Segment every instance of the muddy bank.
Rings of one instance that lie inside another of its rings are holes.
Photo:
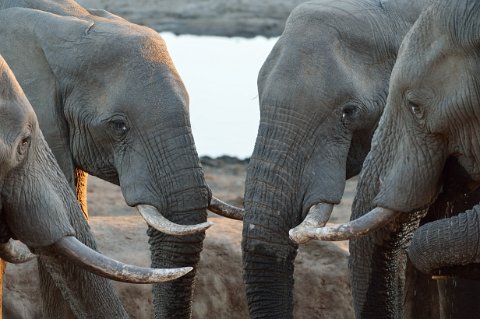
[[[178,34],[185,34],[204,35],[253,37],[259,35],[267,37],[279,36],[284,29],[285,21],[292,9],[306,0],[261,0],[238,0],[234,1],[216,0],[200,0],[196,1],[184,0],[140,0],[136,1],[128,0],[78,0],[84,7],[104,9],[127,19],[133,22],[151,27],[160,32],[168,31]]]

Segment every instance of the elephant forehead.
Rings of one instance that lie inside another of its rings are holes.
[[[88,31],[88,34],[81,40],[85,46],[73,48],[79,53],[79,57],[90,57],[82,62],[101,63],[107,62],[120,61],[123,63],[147,62],[160,63],[168,66],[171,70],[175,68],[168,51],[165,42],[158,33],[148,28],[135,25],[125,20],[113,21],[97,20]]]

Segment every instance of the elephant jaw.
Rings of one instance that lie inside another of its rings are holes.
[[[300,244],[308,241],[312,239],[316,239],[329,241],[352,240],[365,235],[385,225],[401,213],[390,209],[379,207],[377,207],[366,214],[359,218],[347,223],[325,227],[304,227],[300,229],[296,228],[290,230],[289,233],[291,239],[295,242]]]

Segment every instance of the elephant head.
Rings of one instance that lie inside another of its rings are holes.
[[[258,78],[260,106],[260,123],[255,148],[248,167],[245,195],[245,211],[242,248],[250,316],[254,318],[290,318],[293,314],[293,264],[298,246],[289,239],[289,229],[300,230],[307,226],[322,226],[327,222],[333,207],[341,199],[346,179],[357,174],[370,147],[370,141],[384,106],[388,88],[388,81],[402,37],[412,23],[393,10],[387,10],[376,3],[365,1],[317,1],[300,5],[291,13],[283,33],[261,69]]]
[[[120,186],[127,204],[137,207],[148,223],[153,267],[195,266],[199,260],[205,229],[212,225],[206,221],[206,210],[212,195],[205,181],[191,132],[188,109],[188,94],[161,38],[155,31],[134,24],[102,10],[86,10],[73,1],[14,1],[0,4],[0,51],[12,68],[37,114],[42,131],[71,186],[83,184],[75,177],[76,170],[84,171]],[[157,317],[189,317],[195,270],[173,284],[154,285],[154,302]]]
[[[475,1],[464,0],[445,3],[434,0],[405,39],[400,52],[400,57],[392,75],[391,93],[388,104],[390,112],[385,121],[394,121],[398,126],[391,130],[401,130],[406,133],[401,140],[381,142],[392,144],[392,150],[385,160],[384,185],[380,186],[374,204],[399,214],[403,214],[418,210],[431,203],[438,195],[442,188],[442,178],[447,160],[454,159],[477,187],[480,180],[480,168],[478,141],[478,130],[480,110],[479,77],[480,66],[478,46],[480,42],[480,5]],[[409,256],[415,266],[428,274],[442,268],[479,263],[478,245],[479,209],[477,204],[472,209],[453,217],[436,221],[422,226],[416,231],[409,249]],[[396,158],[391,158],[393,151]],[[391,192],[397,192],[395,197]]]
[[[45,141],[39,127],[35,113],[4,59],[0,55],[0,231],[0,257],[8,261],[23,262],[34,256],[24,251],[16,249],[10,238],[19,239],[44,260],[46,266],[58,282],[64,282],[63,295],[71,297],[75,315],[79,317],[91,316],[96,317],[126,317],[123,308],[107,280],[90,273],[91,272],[114,280],[137,283],[153,283],[174,279],[188,272],[193,268],[173,269],[148,269],[123,264],[102,255],[82,243],[76,236],[83,241],[88,241],[91,246],[95,245],[79,205],[73,193]],[[88,298],[84,289],[90,289]],[[76,233],[79,228],[83,229],[83,233]],[[74,227],[74,222],[81,225]],[[52,314],[45,313],[47,318]]]

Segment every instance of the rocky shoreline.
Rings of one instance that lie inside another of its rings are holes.
[[[160,32],[171,32],[177,34],[210,35],[231,37],[235,36],[244,37],[253,37],[257,36],[274,37],[279,36],[283,31],[287,17],[294,8],[306,0],[261,0],[238,0],[234,1],[216,0],[199,0],[195,1],[183,0],[141,0],[137,1],[125,0],[78,0],[79,3],[88,8],[104,9],[135,23],[148,26]]]

